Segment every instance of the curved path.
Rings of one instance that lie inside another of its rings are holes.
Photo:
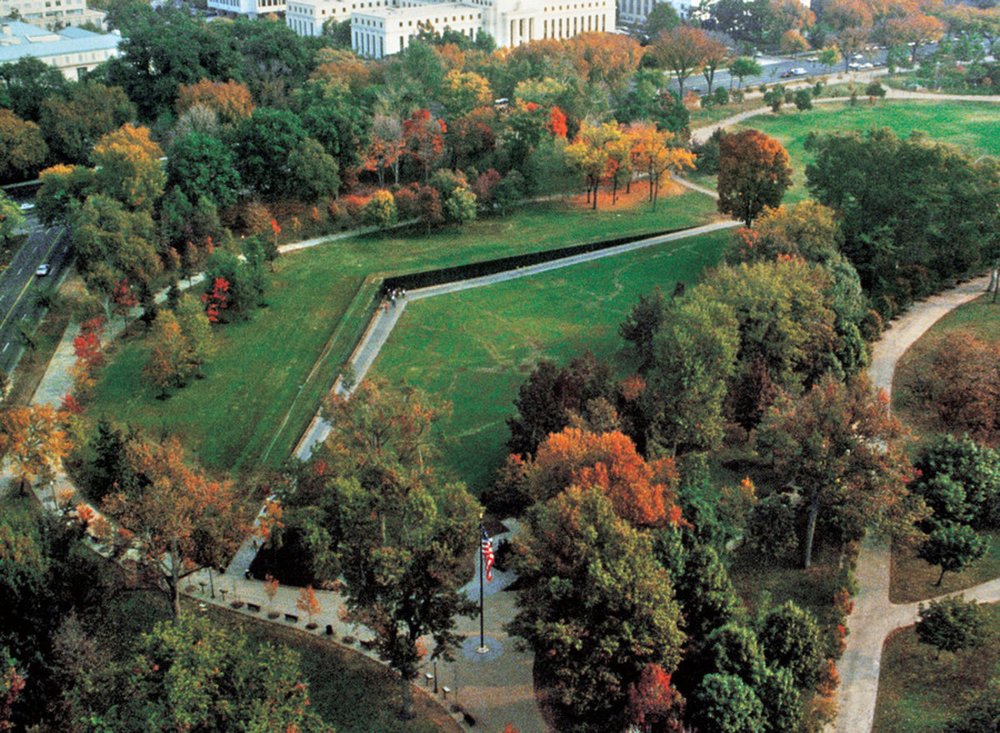
[[[862,544],[857,563],[856,578],[858,585],[854,609],[848,620],[847,648],[839,664],[841,683],[838,696],[838,716],[833,729],[838,733],[866,733],[871,730],[874,721],[881,658],[885,639],[894,630],[916,622],[918,603],[894,604],[889,601],[891,551],[887,541],[869,536]],[[905,352],[942,317],[955,308],[976,298],[986,291],[990,278],[982,277],[916,304],[906,313],[893,322],[880,341],[874,345],[869,373],[874,385],[890,394],[896,365]],[[1000,578],[958,593],[982,601],[1000,601]]]

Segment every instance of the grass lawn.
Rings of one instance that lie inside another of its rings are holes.
[[[903,603],[923,600],[947,593],[966,589],[984,582],[1000,577],[1000,531],[986,531],[981,534],[990,542],[985,556],[959,573],[951,572],[945,573],[941,586],[935,585],[940,573],[940,567],[931,565],[917,556],[914,547],[893,547],[891,571],[890,600],[894,603]]]
[[[864,101],[854,108],[844,103],[820,104],[810,111],[800,112],[787,105],[779,115],[768,114],[752,118],[736,126],[732,130],[757,129],[779,140],[789,152],[793,169],[793,186],[786,192],[785,201],[792,203],[808,197],[805,181],[805,166],[809,159],[804,149],[805,138],[812,132],[820,134],[842,131],[862,131],[873,127],[889,127],[903,138],[915,130],[927,132],[933,139],[958,145],[970,150],[991,155],[1000,155],[1000,137],[996,133],[1000,118],[1000,105],[988,103],[932,101],[926,102],[900,101],[879,102],[874,107]]]
[[[730,117],[751,110],[767,106],[759,96],[752,99],[746,99],[742,102],[735,102],[722,106],[710,106],[706,108],[698,108],[690,112],[690,126],[692,130],[712,125]],[[746,87],[746,91],[751,91],[752,87]]]
[[[914,394],[913,387],[917,376],[926,370],[932,353],[944,337],[957,330],[969,331],[981,339],[995,343],[1000,342],[1000,303],[994,304],[989,301],[992,296],[985,295],[952,311],[942,318],[909,349],[898,363],[894,378],[892,397],[892,409],[907,423],[918,437],[928,436],[943,429]]]
[[[443,425],[444,451],[440,465],[466,482],[473,493],[479,495],[492,480],[493,473],[503,459],[508,430],[504,419],[512,414],[517,391],[535,365],[544,357],[563,363],[589,350],[599,357],[614,359],[623,373],[631,367],[617,328],[639,296],[659,284],[668,294],[678,280],[694,283],[703,269],[717,261],[731,234],[723,232],[687,239],[513,281],[410,303],[374,366],[374,372],[393,382],[405,381],[453,404],[453,414]]]
[[[217,353],[206,368],[206,377],[160,401],[140,376],[147,348],[140,340],[124,343],[99,380],[89,411],[93,415],[104,415],[145,428],[153,434],[176,434],[205,466],[213,469],[247,471],[259,465],[278,466],[286,459],[329,388],[362,329],[376,289],[371,284],[358,296],[368,274],[416,271],[565,246],[571,244],[705,223],[714,216],[714,202],[702,194],[685,192],[663,201],[654,213],[645,206],[613,209],[603,195],[597,212],[560,202],[532,205],[505,219],[492,218],[430,234],[404,232],[342,240],[281,258],[270,281],[267,308],[256,313],[252,321],[217,329]]]
[[[937,733],[961,711],[967,707],[985,690],[990,679],[1000,673],[1000,603],[982,607],[987,620],[985,638],[980,647],[953,654],[943,653],[936,659],[936,649],[918,642],[913,626],[890,635],[883,650],[873,733]]]

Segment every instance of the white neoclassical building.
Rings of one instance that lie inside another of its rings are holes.
[[[441,32],[448,29],[474,38],[480,30],[489,33],[499,46],[516,46],[532,40],[569,38],[585,32],[609,32],[615,30],[615,0],[463,0],[459,2],[422,0],[288,0],[286,23],[301,35],[320,35],[323,24],[332,18],[339,22],[350,19],[353,49],[362,56],[377,58],[401,52],[423,31]]]
[[[701,4],[695,0],[618,0],[619,20],[623,25],[634,26],[640,26],[644,24],[647,16],[657,4],[666,3],[672,5],[681,18],[689,18],[694,10]]]

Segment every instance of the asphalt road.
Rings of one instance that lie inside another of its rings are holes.
[[[41,289],[53,287],[60,281],[69,265],[71,258],[68,240],[62,227],[44,227],[31,212],[26,212],[28,238],[15,255],[9,265],[0,275],[0,368],[10,375],[26,344],[22,332],[32,333],[43,311],[37,304],[36,295]],[[51,272],[45,277],[35,276],[35,270],[43,263],[51,264]]]

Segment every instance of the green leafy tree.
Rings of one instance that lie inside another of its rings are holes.
[[[291,169],[291,155],[306,141],[307,135],[297,115],[287,110],[257,108],[250,117],[244,119],[236,129],[234,149],[237,168],[244,183],[265,197],[271,198],[295,194],[294,185],[299,179]]]
[[[232,150],[217,138],[200,132],[192,132],[184,136],[176,138],[171,146],[167,164],[168,185],[177,188],[191,201],[196,201],[204,195],[217,207],[224,208],[235,205],[242,185]]]
[[[733,60],[729,66],[729,72],[732,78],[738,79],[739,87],[742,88],[743,81],[746,77],[759,76],[762,72],[762,66],[754,59],[747,56],[740,56]]]
[[[923,446],[914,463],[919,474],[912,487],[913,491],[924,498],[932,509],[936,518],[971,523],[977,527],[991,527],[1000,523],[1000,452],[980,444],[968,437],[957,438],[944,433]],[[945,480],[949,481],[947,487],[940,484]]]
[[[727,623],[709,633],[699,651],[700,663],[705,672],[738,677],[751,688],[755,689],[762,683],[765,673],[765,660],[757,640],[757,636],[751,628],[735,623]]]
[[[179,300],[175,309],[176,317],[182,335],[183,343],[182,355],[186,375],[197,377],[203,376],[203,367],[214,352],[214,348],[211,324],[206,314],[203,304],[191,294],[185,294]]]
[[[460,224],[464,224],[475,220],[478,211],[476,195],[466,187],[461,186],[453,189],[446,199],[444,205],[445,212],[449,221]]]
[[[314,202],[327,198],[336,196],[341,184],[337,160],[325,151],[319,142],[311,138],[307,138],[299,143],[288,156],[288,166],[290,178],[286,185],[289,193],[293,193],[299,199],[306,202]]]
[[[198,730],[295,730],[304,733],[333,733],[331,729],[311,707],[308,683],[302,676],[299,657],[288,648],[254,644],[247,636],[219,627],[206,617],[184,616],[177,620],[159,623],[139,640],[139,649],[132,665],[124,665],[118,673],[119,683],[129,693],[122,708],[109,710],[109,725]]]
[[[783,733],[802,729],[803,712],[802,695],[796,687],[794,676],[787,668],[767,668],[761,683],[756,690],[763,706],[764,733]]]
[[[517,567],[527,586],[518,599],[519,608],[511,629],[532,647],[541,677],[547,681],[565,723],[577,730],[605,731],[618,728],[626,722],[629,686],[639,683],[644,667],[653,663],[671,671],[679,661],[684,637],[679,628],[680,614],[667,572],[656,562],[649,537],[635,530],[615,515],[612,505],[599,489],[570,489],[531,511],[527,528],[519,540]]]
[[[371,136],[372,121],[361,99],[352,94],[343,84],[320,81],[306,83],[295,95],[294,106],[299,112],[304,127],[308,134],[322,145],[326,153],[334,158],[340,172],[356,169],[362,162],[362,153],[368,147]]]
[[[62,162],[80,163],[89,162],[91,150],[102,136],[115,130],[136,117],[136,111],[130,99],[122,89],[114,86],[109,87],[94,81],[88,81],[71,85],[65,96],[50,96],[45,99],[40,110],[39,123],[53,157]]]
[[[694,694],[691,704],[690,718],[698,730],[716,733],[762,733],[765,723],[762,703],[752,688],[738,677],[731,675],[711,674],[706,676]]]
[[[38,125],[30,121],[22,120],[7,109],[0,108],[0,180],[19,180],[33,178],[48,156],[48,149]]]
[[[662,32],[672,30],[676,28],[681,24],[681,20],[675,8],[670,3],[655,3],[649,13],[647,13],[645,22],[643,26],[643,32],[650,38],[657,38]]]
[[[935,585],[940,586],[946,571],[957,572],[984,556],[988,546],[988,541],[969,526],[952,522],[943,522],[932,531],[918,548],[918,556],[931,564],[941,566],[941,572]]]
[[[715,629],[728,623],[742,621],[744,612],[742,604],[733,587],[728,573],[717,552],[709,545],[697,542],[685,555],[683,571],[675,581],[677,596],[683,611],[683,629],[693,643],[703,640]]]
[[[788,670],[795,688],[808,691],[818,683],[824,656],[823,643],[816,618],[812,613],[801,608],[792,601],[788,601],[768,611],[758,622],[758,638],[769,667]]]
[[[796,108],[802,112],[813,108],[813,92],[809,89],[802,89],[795,92],[795,96],[794,99]]]
[[[640,371],[647,371],[654,363],[654,339],[666,318],[667,301],[659,287],[655,287],[651,294],[640,294],[639,300],[625,320],[619,327],[619,333],[626,341],[630,341],[640,359]]]
[[[983,613],[975,600],[966,601],[963,596],[951,596],[938,600],[929,602],[926,606],[921,603],[918,607],[918,620],[915,626],[917,637],[921,642],[936,647],[939,656],[941,651],[954,653],[981,644],[984,625]]]
[[[14,236],[16,232],[20,231],[24,224],[25,218],[16,202],[9,198],[4,192],[0,192],[0,243],[6,245]]]
[[[0,106],[8,107],[16,116],[24,120],[37,122],[40,117],[42,103],[48,96],[62,96],[71,84],[58,69],[33,56],[26,56],[17,60],[0,65]]]

